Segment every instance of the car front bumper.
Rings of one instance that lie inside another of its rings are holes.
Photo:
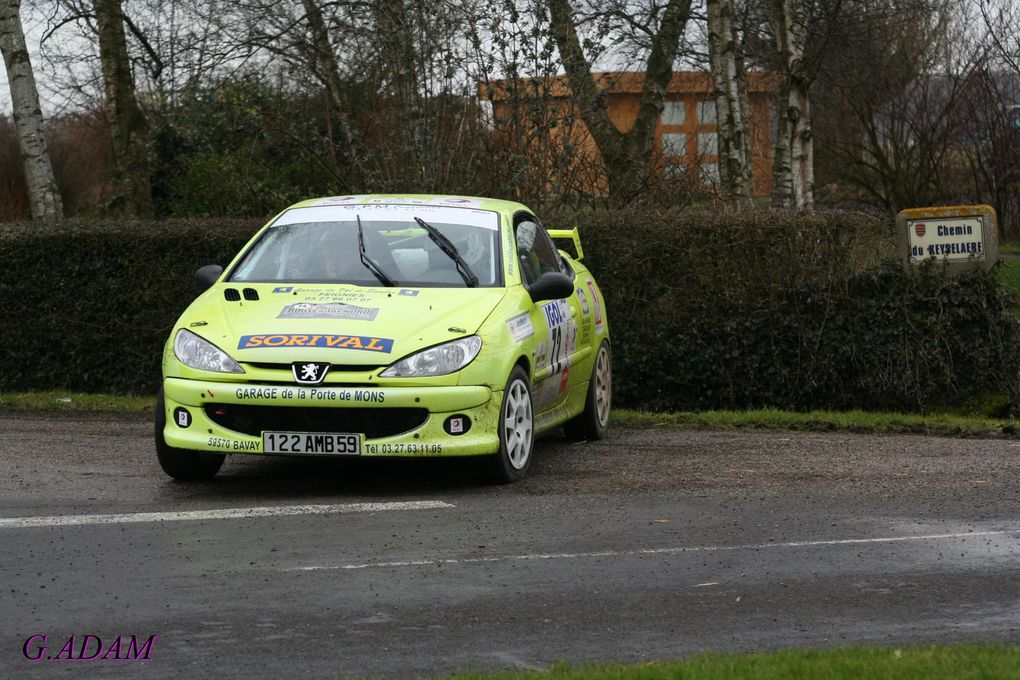
[[[205,408],[220,405],[229,410],[232,406],[304,409],[376,409],[382,415],[389,409],[425,409],[428,413],[423,423],[413,429],[390,436],[363,437],[361,456],[459,456],[493,454],[498,450],[497,423],[502,394],[483,386],[394,387],[324,385],[316,388],[291,385],[260,385],[167,378],[163,382],[166,423],[163,433],[166,444],[175,448],[207,452],[263,454],[261,433],[241,432],[228,428],[213,420]],[[463,434],[450,434],[443,428],[447,418],[456,415],[467,416],[471,425]],[[188,417],[178,417],[182,409]],[[292,431],[309,431],[301,427]]]

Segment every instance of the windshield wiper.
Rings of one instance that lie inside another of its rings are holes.
[[[446,254],[454,261],[458,268],[458,270],[465,282],[470,287],[476,287],[480,284],[478,278],[463,259],[454,245],[437,229],[418,217],[414,217],[415,221],[427,232],[432,241],[436,243],[442,251]]]
[[[387,275],[378,264],[367,255],[360,215],[356,215],[358,227],[358,238],[360,254],[360,259],[363,265],[371,271],[381,283],[389,287],[394,287],[398,284]]]

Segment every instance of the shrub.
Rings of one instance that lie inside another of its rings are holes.
[[[211,263],[226,264],[261,224],[252,221],[74,222],[46,226],[33,224],[0,225],[0,308],[4,309],[0,342],[0,392],[61,388],[84,392],[154,393],[159,384],[161,350],[175,320],[195,296],[193,277],[198,267]]]
[[[881,262],[894,253],[887,221],[860,213],[698,213],[636,209],[579,215],[586,260],[604,290],[614,345],[615,403],[621,406],[676,410],[773,406],[784,408],[881,408],[922,410],[993,392],[1016,394],[1020,337],[1009,299],[990,274],[979,271],[948,279],[937,265],[906,273],[897,262]],[[60,388],[88,392],[153,393],[158,385],[161,349],[175,320],[194,295],[193,272],[212,261],[225,265],[259,226],[259,221],[169,221],[158,222],[64,223],[52,226],[0,225],[0,305],[4,311],[0,351],[0,391]],[[545,216],[549,226],[570,226],[574,215]]]
[[[619,404],[659,410],[776,407],[793,409],[844,408],[923,410],[993,391],[1015,392],[1018,329],[993,276],[977,271],[949,280],[932,266],[912,275],[895,262],[853,276],[844,287],[826,289],[812,285],[799,286],[764,304],[731,307],[669,320],[649,327],[615,328],[617,353],[616,371],[628,376],[617,393]],[[650,353],[629,351],[634,344],[656,349]]]
[[[991,275],[976,271],[955,279],[946,277],[938,265],[907,273],[896,261],[892,226],[884,218],[857,212],[790,213],[761,210],[741,213],[638,210],[547,216],[545,223],[559,227],[579,223],[587,262],[603,288],[614,340],[615,404],[659,410],[768,407],[793,408],[884,408],[922,410],[995,390],[1015,393],[1019,330],[1008,299]]]

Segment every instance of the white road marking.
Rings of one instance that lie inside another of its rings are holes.
[[[51,516],[0,518],[0,529],[136,523],[153,522],[212,520],[217,519],[242,519],[313,514],[339,514],[407,510],[424,510],[456,507],[451,504],[440,501],[408,501],[404,502],[391,502],[288,506],[235,508],[170,512]]]
[[[373,568],[383,568],[469,564],[514,561],[570,559],[680,554],[691,552],[754,550],[773,548],[789,548],[867,544],[875,544],[976,537],[1013,535],[1020,534],[1020,529],[1005,530],[868,538],[840,539],[717,546],[695,546],[567,553],[546,553],[465,558],[430,559],[382,562],[353,563],[333,565],[316,565],[286,568],[282,571],[309,571],[354,570]]]

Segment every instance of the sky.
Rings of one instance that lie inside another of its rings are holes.
[[[67,107],[76,108],[82,106],[81,94],[62,89],[58,83],[88,79],[90,65],[74,61],[71,66],[63,65],[53,65],[43,58],[41,41],[51,23],[49,2],[22,2],[21,17],[44,116],[49,118],[64,111]],[[48,39],[46,46],[50,55],[68,56],[76,52],[89,53],[94,49],[94,45],[84,44],[85,40],[73,25],[63,26],[54,36]],[[7,73],[0,59],[0,115],[10,115],[12,108]],[[622,66],[614,60],[604,57],[595,64],[596,70],[614,70]],[[74,49],[80,45],[81,50]]]
[[[59,97],[47,87],[48,78],[40,50],[40,41],[46,29],[46,17],[36,10],[31,9],[28,3],[23,3],[22,8],[23,28],[26,34],[26,41],[36,79],[44,114],[48,116],[53,114],[58,105]],[[10,115],[12,109],[7,72],[2,60],[0,60],[0,114]]]

